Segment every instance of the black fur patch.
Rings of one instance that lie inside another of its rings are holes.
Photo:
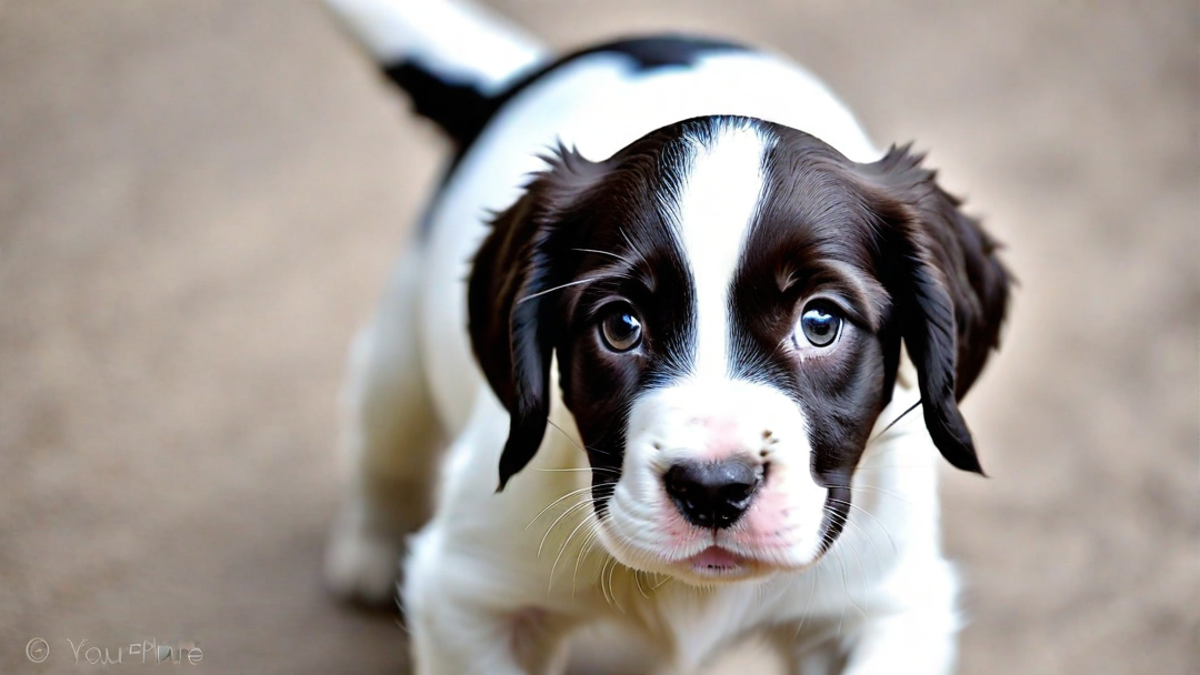
[[[496,114],[512,99],[540,79],[566,65],[586,57],[599,54],[619,54],[629,57],[632,71],[644,73],[667,67],[688,67],[703,55],[729,51],[745,51],[749,49],[733,42],[703,37],[664,34],[660,35],[617,40],[572,52],[520,78],[501,94],[486,96],[472,83],[440,80],[419,62],[410,60],[384,67],[384,74],[411,96],[416,113],[432,120],[448,134],[455,144],[455,153],[439,185],[439,190],[445,185],[482,131]],[[421,220],[420,232],[425,235],[428,229],[429,213],[428,208]]]
[[[409,60],[384,66],[383,71],[390,80],[406,91],[413,100],[415,113],[435,121],[454,141],[460,159],[490,120],[508,101],[551,72],[587,56],[608,53],[629,56],[634,71],[640,73],[667,67],[692,66],[700,56],[716,52],[745,50],[746,48],[732,42],[708,38],[677,35],[659,35],[617,40],[586,48],[570,53],[520,78],[502,93],[491,96],[486,95],[471,82],[455,82],[439,79],[435,73],[417,60]]]

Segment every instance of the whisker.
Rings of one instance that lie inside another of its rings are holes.
[[[643,598],[649,599],[649,597],[643,588],[641,583],[640,576],[641,573],[640,570],[634,570],[634,578],[637,588],[639,592]]]
[[[904,444],[898,443],[894,443],[887,446],[882,449],[876,449],[870,445],[876,439],[872,438],[867,444],[868,452],[864,454],[864,458],[868,456],[872,462],[886,456],[894,453],[904,448]]]
[[[877,435],[868,442],[869,443],[881,437],[896,424],[922,404],[922,400],[919,400],[886,425]]]
[[[589,506],[593,506],[604,498],[590,497],[572,505],[556,518],[547,529],[540,540],[537,552],[537,557],[540,558],[546,542],[550,534],[560,521],[561,521],[569,515],[577,512]],[[577,495],[581,490],[593,488],[589,486],[573,492]],[[565,498],[570,496],[570,492],[567,496],[561,497],[554,503],[560,502]],[[614,485],[615,483],[602,484],[596,487],[604,487],[608,485]]]
[[[631,267],[636,267],[635,263],[627,258],[615,253],[596,249],[586,248],[573,248],[570,250],[579,252],[592,253],[609,256],[622,262]]]
[[[614,564],[616,560],[609,557],[601,568],[599,576],[600,588],[601,591],[606,603],[610,606],[613,604],[608,594],[605,584],[605,574],[610,564]]]
[[[573,505],[560,514],[545,532],[539,544],[537,553],[537,557],[540,558],[542,552],[545,544],[550,534],[560,521],[561,521],[569,515],[577,512],[592,504],[592,500],[585,500]]]
[[[793,640],[798,638],[808,617],[811,606],[815,596],[815,590],[817,586],[820,567],[819,563],[812,568],[812,572],[813,576],[809,579],[810,585],[810,590],[801,619],[793,635]]]
[[[622,614],[624,611],[616,597],[615,588],[613,585],[613,574],[615,571],[618,563],[614,557],[613,561],[613,565],[609,568],[608,579],[609,590],[613,598],[613,604]]]
[[[854,490],[869,490],[882,495],[888,496],[903,502],[908,505],[915,505],[918,503],[913,501],[903,494],[877,486],[865,484],[848,486],[852,494]]]
[[[927,463],[914,463],[912,464],[861,464],[856,467],[860,470],[865,469],[901,469],[906,468],[913,469],[928,468],[931,466]]]
[[[854,508],[874,520],[887,537],[892,547],[893,553],[898,553],[898,547],[884,524],[873,514],[859,505],[847,501],[835,499],[831,497],[830,500],[831,502],[844,504],[850,508]]]
[[[600,280],[600,277],[592,277],[568,282],[551,288],[542,290],[523,297],[517,300],[514,305],[519,305],[529,300],[566,288],[587,283],[591,283]]]
[[[772,579],[769,583],[765,583],[758,586],[755,590],[755,602],[760,605],[764,603],[768,594],[771,594],[772,588],[778,579]]]
[[[590,554],[594,546],[598,539],[599,531],[598,521],[595,526],[591,529],[580,548],[580,552],[576,559],[572,576],[572,581],[571,585],[572,591],[572,598],[574,599],[576,593],[577,583],[577,578],[581,563],[586,556]]]
[[[841,557],[839,552],[833,549],[831,544],[828,552],[833,554],[835,558],[838,562],[841,574],[843,589],[844,594],[851,605],[855,605],[853,598],[849,594],[846,577],[844,562]],[[843,605],[839,614],[839,619],[837,635],[840,638],[845,615],[845,605]]]
[[[561,434],[573,445],[582,452],[586,452],[582,446],[578,443],[564,430],[556,423],[552,421],[549,417],[546,418],[547,423]]]
[[[783,589],[776,595],[782,596],[786,596],[790,589],[793,584],[798,577],[803,576],[800,574],[791,574],[787,576],[787,581]]]
[[[559,562],[563,554],[571,540],[580,529],[589,523],[589,518],[585,517],[572,531],[564,541],[555,559],[550,572],[547,593],[552,589],[554,576]]]
[[[852,606],[866,617],[866,612],[859,606],[850,593],[848,587],[848,578],[844,561],[839,550],[831,546],[830,550],[838,561],[840,570],[844,594]],[[836,514],[828,509],[825,510],[832,518]]]
[[[860,579],[862,590],[868,604],[864,610],[861,610],[865,619],[867,616],[867,610],[869,610],[869,595],[867,587],[867,576],[862,559],[858,552],[857,547],[849,546],[850,549],[853,554],[860,569],[861,578]],[[870,536],[865,532],[860,525],[855,525],[864,535],[870,543]],[[853,524],[848,516],[844,521],[848,524]],[[878,559],[878,551],[875,551],[877,559]]]
[[[840,639],[843,626],[844,622],[846,607],[843,605],[839,614],[839,619],[837,633],[837,637]]]
[[[587,467],[565,468],[547,468],[531,467],[534,471],[550,473],[560,472],[564,473],[575,472],[592,472],[597,471],[602,472],[606,472],[619,475],[621,473],[615,469],[600,466],[602,467]]]
[[[638,250],[630,238],[625,231],[623,227],[617,227],[618,231],[629,247],[631,251],[635,252]]]
[[[557,424],[547,417],[546,422],[561,434],[577,449],[586,454],[588,452],[595,452],[601,454],[611,455],[613,453],[590,446],[585,447],[576,442],[570,435]]]
[[[845,518],[845,525],[854,527],[853,531],[862,535],[872,547],[872,550],[878,562],[885,567],[883,560],[879,553],[874,541],[871,537],[869,532],[862,524],[854,522],[850,517]]]
[[[545,513],[556,505],[573,496],[585,493],[593,488],[589,485],[571,491],[563,495],[542,509],[527,525],[524,529],[526,531]]]
[[[840,488],[848,490],[853,494],[853,490],[871,490],[884,495],[889,496],[904,502],[909,505],[916,505],[912,500],[908,499],[906,495],[880,487],[863,483],[857,484],[837,484],[828,486],[831,488]]]

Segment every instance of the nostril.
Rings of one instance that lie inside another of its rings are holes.
[[[670,468],[664,476],[664,482],[667,492],[674,496],[684,497],[689,493],[694,484],[687,471],[679,465],[675,465]]]

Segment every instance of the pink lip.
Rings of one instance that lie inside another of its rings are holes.
[[[741,557],[718,546],[711,546],[700,553],[684,561],[694,570],[704,572],[718,572],[741,568],[746,561]]]

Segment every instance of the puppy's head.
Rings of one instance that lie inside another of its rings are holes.
[[[563,400],[575,419],[593,470],[593,495],[601,542],[622,563],[702,583],[812,564],[839,535],[850,506],[849,482],[879,414],[889,400],[903,339],[918,371],[923,413],[935,445],[955,467],[981,473],[969,430],[956,407],[994,348],[1007,301],[1008,275],[993,254],[994,244],[905,149],[894,149],[877,163],[855,164],[815,137],[751,118],[713,117],[686,121],[650,133],[601,163],[561,149],[513,207],[499,216],[478,255],[470,286],[469,309],[473,347],[494,390],[511,415],[510,433],[500,463],[500,487],[532,459],[546,432],[552,355],[557,354]]]

